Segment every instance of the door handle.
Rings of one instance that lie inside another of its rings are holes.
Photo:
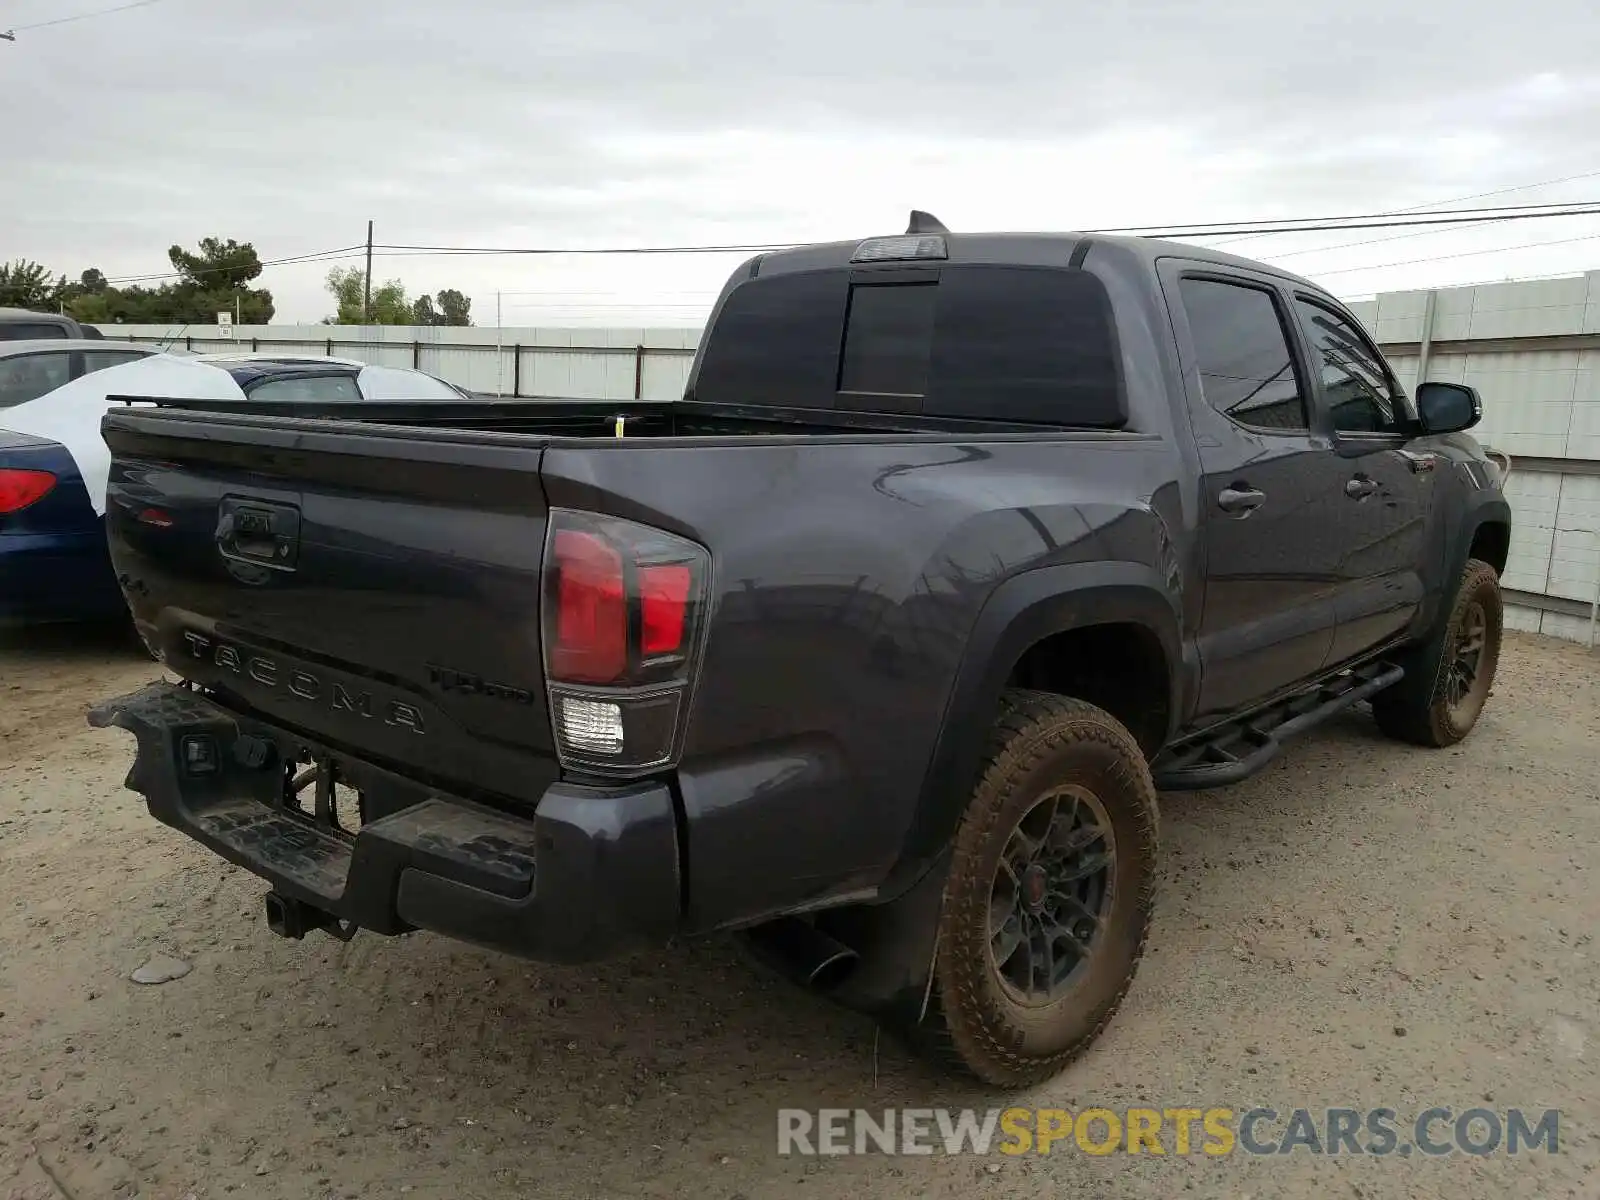
[[[1346,482],[1344,489],[1346,496],[1358,500],[1363,500],[1378,491],[1380,483],[1366,476],[1356,476]]]
[[[1218,507],[1228,514],[1240,517],[1246,517],[1265,502],[1266,497],[1263,492],[1245,485],[1225,487],[1218,495],[1217,500]]]

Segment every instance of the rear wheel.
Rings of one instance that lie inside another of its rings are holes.
[[[1409,678],[1372,698],[1373,713],[1381,730],[1390,737],[1425,746],[1442,747],[1458,743],[1473,729],[1492,688],[1502,637],[1503,608],[1497,575],[1492,566],[1479,560],[1469,560],[1442,636],[1427,646],[1413,663],[1407,664]]]
[[[1087,1047],[1115,1012],[1130,985],[1143,949],[1153,906],[1158,820],[1156,794],[1144,756],[1130,733],[1109,714],[1090,704],[1045,693],[1012,691],[994,731],[990,758],[957,832],[938,927],[931,998],[938,1044],[954,1061],[990,1084],[1022,1085],[1054,1075]]]

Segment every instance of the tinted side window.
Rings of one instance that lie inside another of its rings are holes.
[[[1345,432],[1401,433],[1410,422],[1403,397],[1393,384],[1378,352],[1350,322],[1328,308],[1304,299],[1297,299],[1296,306],[1336,429]]]
[[[332,402],[359,401],[363,399],[354,378],[348,375],[337,375],[265,380],[247,391],[248,398],[253,400]]]
[[[1180,283],[1180,294],[1197,355],[1204,398],[1213,409],[1244,425],[1276,432],[1304,431],[1309,427],[1304,399],[1288,338],[1275,301],[1268,291],[1248,286],[1203,279],[1184,278]]]
[[[0,340],[65,339],[68,331],[61,325],[53,323],[10,322],[0,322]]]
[[[84,370],[87,374],[147,357],[143,352],[124,350],[96,350],[83,352],[85,365]]]
[[[70,354],[65,351],[17,355],[0,359],[0,408],[8,408],[37,398],[66,384],[70,377]]]

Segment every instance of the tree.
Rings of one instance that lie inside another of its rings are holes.
[[[235,312],[241,324],[269,324],[275,312],[271,291],[245,286],[261,274],[263,267],[252,244],[209,237],[200,240],[197,255],[172,245],[168,255],[180,279],[152,288],[135,285],[120,288],[111,285],[100,268],[84,269],[74,282],[65,275],[54,277],[39,264],[20,260],[0,267],[0,305],[66,312],[85,323],[210,324],[221,311]]]
[[[473,325],[470,314],[471,300],[460,291],[453,289],[444,289],[437,293],[437,298],[442,325],[463,327]]]
[[[4,306],[40,310],[49,309],[54,283],[49,272],[39,263],[19,258],[10,264],[0,264],[0,306]]]
[[[330,269],[326,283],[327,290],[336,299],[337,313],[323,322],[327,324],[342,324],[409,325],[416,322],[416,308],[407,298],[405,286],[400,280],[388,280],[372,290],[370,320],[363,312],[366,277],[363,271],[355,267],[341,268]]]
[[[436,294],[436,300],[426,295],[419,296],[413,307],[416,324],[426,326],[468,326],[472,324],[470,313],[471,300],[456,289],[444,289]]]
[[[168,253],[173,268],[187,280],[206,290],[244,290],[247,284],[261,274],[263,268],[253,244],[208,237],[200,239],[198,255],[188,253],[177,245],[170,246]]]

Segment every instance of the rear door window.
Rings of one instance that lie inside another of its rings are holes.
[[[8,408],[37,398],[66,384],[71,378],[71,355],[66,350],[15,355],[0,358],[0,408]]]
[[[1308,431],[1307,410],[1286,327],[1272,293],[1263,288],[1205,278],[1183,278],[1179,289],[1198,363],[1204,400],[1211,408],[1242,425],[1274,434]]]
[[[150,356],[147,352],[132,350],[91,350],[83,352],[84,372],[91,373]]]

